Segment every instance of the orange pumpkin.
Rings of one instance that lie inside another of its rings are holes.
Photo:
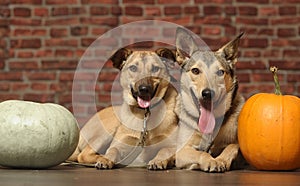
[[[278,68],[271,67],[271,71],[273,72],[276,89],[275,94],[259,93],[249,98],[246,102],[241,111],[238,122],[238,138],[241,152],[249,164],[260,170],[291,170],[300,168],[300,100],[298,97],[290,95],[282,95],[280,89],[276,73]]]

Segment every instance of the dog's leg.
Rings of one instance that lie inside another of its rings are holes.
[[[227,171],[230,170],[231,164],[233,160],[237,158],[238,153],[239,149],[239,145],[237,144],[230,144],[230,146],[229,144],[217,158],[216,156],[216,160],[220,162],[223,162],[225,165]]]
[[[88,145],[87,145],[78,156],[78,162],[81,163],[96,163],[97,161],[98,156],[102,156],[98,154]]]
[[[185,147],[179,151],[176,155],[176,167],[181,168],[186,168],[191,170],[198,169],[207,172],[224,172],[226,169],[225,165],[223,161],[219,161],[213,158],[209,153],[201,151],[199,151],[191,147]]]
[[[131,145],[129,145],[125,142],[122,142],[117,139],[113,141],[111,145],[107,150],[105,154],[105,155],[100,158],[97,159],[96,168],[101,169],[109,169],[113,168],[116,164],[122,161],[122,166],[125,166],[131,163],[137,156],[141,152],[135,152],[135,148],[138,142],[138,140],[131,136],[126,136],[123,138],[127,139],[131,139]],[[132,156],[133,157],[128,157],[128,156]],[[129,160],[126,159],[129,158]]]
[[[169,167],[174,167],[175,165],[175,157],[176,149],[175,147],[173,148],[164,148],[159,151],[155,157],[155,158],[150,161],[149,162],[147,166],[149,170],[161,170],[166,169]]]

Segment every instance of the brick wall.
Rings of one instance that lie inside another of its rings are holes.
[[[61,104],[72,110],[72,92],[73,78],[78,62],[90,44],[102,34],[120,25],[138,20],[153,19],[174,22],[190,29],[200,36],[212,49],[216,49],[242,31],[246,33],[241,42],[240,54],[238,66],[238,73],[240,84],[240,89],[246,97],[258,92],[273,92],[273,86],[272,77],[268,71],[269,65],[277,65],[280,69],[280,79],[283,93],[300,96],[300,0],[165,0],[146,0],[140,1],[130,0],[0,0],[0,101],[12,99],[32,100],[42,102],[53,102]],[[111,69],[111,65],[107,64],[99,76],[96,88],[97,94],[96,99],[87,95],[82,95],[86,102],[96,102],[98,110],[110,104],[112,83],[118,72]],[[83,107],[81,112],[92,112]],[[95,67],[91,63],[91,68]],[[84,76],[88,79],[92,77]]]

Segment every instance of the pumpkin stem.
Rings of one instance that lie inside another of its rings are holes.
[[[278,95],[282,95],[280,88],[280,87],[277,74],[278,68],[274,66],[270,67],[270,71],[274,74],[273,75],[275,86],[275,94]]]

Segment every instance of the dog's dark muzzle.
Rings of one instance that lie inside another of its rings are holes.
[[[145,85],[143,84],[138,86],[137,90],[134,90],[133,86],[131,86],[131,91],[134,98],[137,99],[138,97],[144,100],[150,101],[155,95],[157,90],[158,85],[154,88],[150,85]]]
[[[157,86],[154,88],[153,86],[145,84],[142,84],[137,86],[137,90],[135,91],[132,85],[131,87],[131,91],[134,98],[136,99],[139,106],[139,107],[143,108],[147,108],[151,106],[151,101],[154,96],[155,96],[158,86]]]
[[[148,101],[152,99],[153,94],[153,90],[152,86],[146,85],[140,85],[138,88],[138,97],[139,97],[144,100],[147,100]]]

